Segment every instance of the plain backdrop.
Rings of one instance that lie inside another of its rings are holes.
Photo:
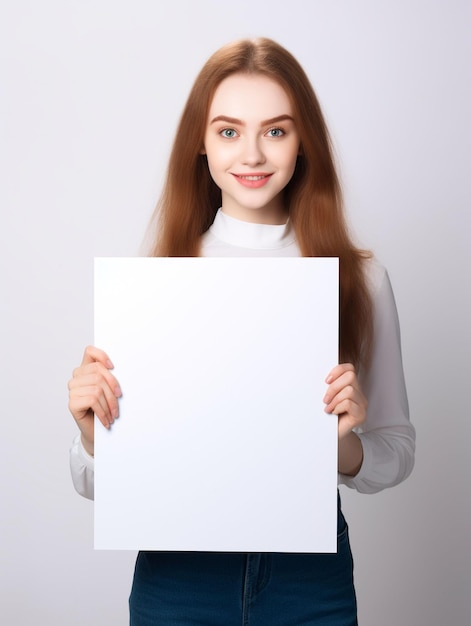
[[[92,341],[92,257],[139,255],[142,238],[159,191],[177,121],[193,79],[208,56],[223,43],[241,36],[269,35],[290,49],[307,70],[321,101],[335,142],[349,219],[358,242],[372,249],[390,271],[401,320],[404,358],[412,417],[418,436],[416,468],[410,479],[398,487],[370,497],[342,489],[344,507],[351,529],[361,626],[464,626],[470,623],[470,413],[469,409],[470,229],[470,48],[471,4],[466,0],[289,0],[187,1],[117,0],[2,0],[0,7],[0,75],[1,281],[0,288],[1,510],[0,603],[3,623],[10,625],[125,626],[135,553],[93,551],[93,504],[74,493],[68,470],[68,448],[77,430],[67,410],[67,382],[86,345]]]

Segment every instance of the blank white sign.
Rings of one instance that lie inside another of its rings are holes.
[[[325,377],[338,360],[338,259],[325,258],[100,258],[95,260],[95,344],[109,354],[123,391],[119,418],[108,432],[97,420],[95,426],[95,547],[99,549],[272,552],[335,552],[337,511],[337,418],[324,412]]]

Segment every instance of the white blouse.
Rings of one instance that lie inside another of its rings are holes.
[[[374,310],[374,331],[372,360],[368,371],[359,376],[362,389],[368,401],[367,420],[356,432],[361,440],[363,448],[363,462],[359,473],[354,477],[339,474],[339,482],[364,493],[373,493],[400,483],[408,477],[414,465],[415,431],[409,420],[408,404],[402,362],[399,323],[393,293],[386,270],[376,260],[369,260],[367,269]],[[269,257],[273,256],[296,257],[301,256],[290,221],[283,225],[270,225],[250,223],[231,218],[219,210],[212,226],[202,237],[201,254],[205,257]],[[83,496],[93,499],[94,491],[94,459],[84,450],[78,434],[69,453],[72,477],[75,488]]]

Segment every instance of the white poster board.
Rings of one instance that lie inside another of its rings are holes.
[[[100,258],[95,260],[95,345],[107,351],[115,366],[114,372],[123,390],[119,418],[108,432],[97,420],[95,426],[95,548],[104,549],[271,552],[336,552],[337,505],[337,418],[324,412],[325,377],[338,360],[338,259],[313,258]]]

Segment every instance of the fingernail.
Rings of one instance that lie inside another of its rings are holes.
[[[108,369],[114,369],[114,366],[112,362],[108,359],[106,362],[106,365]]]
[[[118,386],[116,387],[115,388],[115,396],[117,397],[121,397],[122,395],[122,391],[120,387]]]

